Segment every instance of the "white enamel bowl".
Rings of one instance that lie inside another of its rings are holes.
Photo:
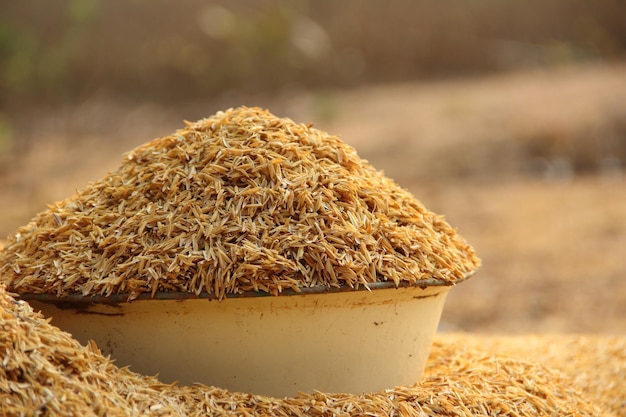
[[[188,384],[197,382],[237,391],[281,397],[294,395],[299,391],[312,391],[360,393],[413,384],[421,377],[450,287],[431,281],[429,285],[396,287],[391,283],[374,283],[369,290],[333,290],[311,288],[298,293],[289,291],[279,296],[264,296],[257,293],[248,293],[218,301],[183,293],[159,293],[153,298],[140,298],[126,303],[127,296],[94,297],[72,296],[58,298],[48,295],[21,295],[37,310],[52,318],[52,324],[70,333],[83,344],[93,339],[105,355],[111,355],[119,366],[130,365],[130,370],[147,375],[158,374],[161,381]]]

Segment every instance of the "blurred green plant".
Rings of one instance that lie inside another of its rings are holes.
[[[336,96],[330,91],[319,91],[314,95],[314,99],[312,104],[312,108],[317,119],[327,123],[334,121],[339,115],[339,111],[340,111]]]
[[[3,70],[1,75],[3,84],[16,91],[20,92],[26,89],[28,85],[28,81],[32,79],[34,68],[34,62],[37,50],[37,38],[29,31],[20,30],[15,23],[2,19],[0,22],[0,57],[2,57]]]
[[[14,146],[14,139],[13,128],[9,120],[4,114],[0,113],[0,171],[8,168],[9,164],[7,162],[11,156],[11,152]]]
[[[324,59],[330,47],[330,38],[319,24],[304,15],[297,2],[290,5],[280,4],[249,10],[232,10],[224,6],[213,4],[208,5],[201,10],[198,21],[201,30],[209,36],[214,47],[211,51],[213,64],[210,72],[214,81],[214,87],[218,87],[260,89],[275,88],[297,82],[308,68]]]
[[[67,9],[55,13],[40,5],[43,13],[52,12],[43,16],[47,24],[37,24],[41,22],[4,18],[0,19],[0,82],[4,87],[4,94],[14,95],[23,95],[27,97],[39,97],[43,95],[63,96],[67,86],[71,81],[69,76],[72,61],[89,47],[87,34],[90,26],[97,14],[99,7],[99,0],[71,0],[64,3]]]
[[[626,59],[626,2],[619,0],[557,0],[542,2],[487,0],[444,2],[433,0],[396,0],[389,2],[378,0],[313,1],[187,0],[176,2],[165,0],[21,0],[0,2],[0,105],[15,106],[15,102],[55,104],[67,100],[77,101],[101,91],[117,97],[161,101],[199,99],[234,91],[269,94],[293,88],[329,89],[363,84],[431,77],[454,76],[541,66],[566,65],[593,60]]]

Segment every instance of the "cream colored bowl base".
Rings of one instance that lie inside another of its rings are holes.
[[[231,298],[220,301],[203,299],[169,300],[139,300],[115,305],[93,304],[79,310],[33,300],[29,301],[33,308],[53,318],[52,323],[84,343],[93,338],[104,353],[115,359],[118,366],[130,365],[130,370],[147,375],[158,374],[163,382],[179,381],[182,385],[198,382],[231,390],[279,397],[295,395],[299,391],[312,391],[361,393],[377,391],[399,385],[410,385],[420,380],[438,324],[449,287],[406,287],[384,289],[300,295]]]

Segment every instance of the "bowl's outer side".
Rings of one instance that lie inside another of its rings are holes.
[[[150,299],[114,304],[92,304],[75,308],[34,300],[29,301],[34,308],[53,318],[51,322],[83,343],[93,339],[105,355],[111,355],[119,366],[130,365],[131,370],[148,375],[158,374],[163,382],[178,381],[183,384],[201,383],[237,391],[281,397],[294,395],[299,391],[313,391],[362,393],[416,383],[421,377],[450,287],[439,286],[426,288],[412,287],[286,296],[231,298],[219,301],[203,299],[167,300]]]

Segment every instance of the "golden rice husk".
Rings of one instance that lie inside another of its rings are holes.
[[[626,338],[588,338],[586,346],[579,351],[560,344],[556,345],[576,352],[575,359],[585,358],[582,363],[591,367],[579,367],[577,372],[587,372],[590,377],[611,375],[614,379],[598,381],[592,394],[566,374],[532,362],[515,359],[479,348],[480,337],[475,336],[469,348],[463,336],[443,336],[434,345],[424,379],[414,386],[398,387],[363,395],[314,392],[281,399],[245,393],[230,392],[220,388],[201,385],[182,387],[160,383],[155,377],[137,375],[126,368],[117,368],[108,358],[104,358],[93,343],[85,347],[51,324],[24,301],[17,301],[0,285],[0,414],[9,416],[26,415],[114,415],[198,416],[205,415],[255,416],[431,416],[459,417],[504,415],[526,417],[542,415],[579,416],[626,415],[623,402],[619,407],[619,392],[623,393],[624,379]],[[608,358],[596,353],[595,345],[610,345],[617,356]],[[611,385],[619,388],[617,399],[608,397],[610,390]],[[599,371],[598,367],[611,371]]]
[[[414,197],[358,156],[355,150],[336,137],[306,125],[279,118],[262,109],[241,107],[218,113],[128,152],[118,169],[69,198],[49,206],[8,240],[0,255],[0,274],[8,289],[19,293],[36,293],[98,295],[129,294],[130,300],[141,293],[172,292],[206,293],[218,298],[246,291],[263,291],[276,295],[287,289],[318,286],[355,288],[382,280],[420,285],[420,280],[433,279],[450,286],[477,269],[480,263],[473,250],[442,217],[429,211]]]
[[[532,361],[547,367],[559,370],[572,379],[589,400],[597,404],[602,404],[611,415],[626,417],[626,336],[614,335],[547,334],[504,335],[447,334],[439,337],[447,344],[460,346],[486,353],[500,352],[523,361]]]

